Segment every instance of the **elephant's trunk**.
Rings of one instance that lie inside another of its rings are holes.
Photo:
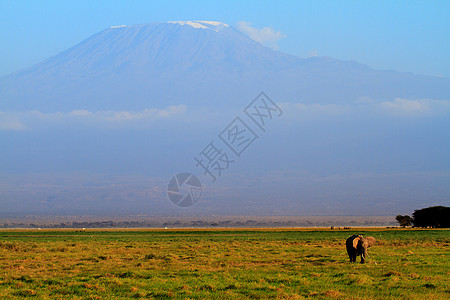
[[[367,256],[368,258],[368,253],[366,248],[363,248],[363,252],[361,254],[361,263],[364,263],[366,258]]]

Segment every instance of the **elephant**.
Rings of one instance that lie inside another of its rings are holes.
[[[361,263],[365,263],[365,259],[369,257],[367,252],[367,248],[372,246],[374,245],[376,241],[374,237],[364,237],[361,235],[353,235],[346,240],[346,246],[348,255],[350,259],[350,262],[355,262],[357,256],[361,255]]]

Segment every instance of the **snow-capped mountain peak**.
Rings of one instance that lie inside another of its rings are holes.
[[[215,21],[200,21],[196,20],[198,21],[169,21],[168,23],[184,25],[186,25],[199,29],[208,29],[212,30],[217,31],[221,28],[225,27],[229,28],[229,25],[227,24]]]
[[[150,107],[157,107],[164,104],[182,104],[191,107],[207,107],[212,104],[216,107],[235,107],[241,104],[242,99],[249,99],[257,92],[263,90],[275,98],[288,102],[301,100],[321,104],[353,102],[364,96],[373,99],[390,99],[397,97],[416,99],[430,97],[447,99],[450,92],[449,79],[425,78],[399,73],[373,70],[360,64],[319,57],[303,59],[276,51],[256,42],[227,24],[213,21],[173,21],[169,22],[113,26],[97,33],[76,45],[31,67],[0,78],[0,111],[38,110],[50,112],[59,111],[67,112],[75,109],[98,110],[140,110]]]

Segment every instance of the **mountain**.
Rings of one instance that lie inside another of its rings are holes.
[[[70,111],[74,109],[101,110],[140,110],[150,107],[164,107],[171,105],[183,104],[189,107],[239,108],[262,89],[280,101],[310,103],[352,103],[361,97],[368,97],[379,101],[390,100],[396,97],[410,98],[448,98],[450,94],[450,79],[437,78],[390,71],[378,71],[356,62],[343,61],[325,57],[303,59],[270,49],[252,40],[227,24],[208,21],[179,21],[127,26],[114,26],[97,33],[71,48],[29,68],[0,78],[0,111],[38,110],[43,112]]]
[[[363,64],[326,57],[303,59],[267,48],[227,25],[219,22],[186,21],[111,27],[92,36],[73,47],[32,67],[0,78],[0,216],[35,215],[178,215],[388,215],[405,214],[419,207],[444,205],[450,196],[450,134],[450,80],[391,71],[375,70]],[[168,184],[175,174],[193,173],[203,184],[201,199],[189,209],[180,209],[167,198]],[[266,92],[284,110],[282,114],[267,122],[267,131],[263,130],[242,111],[262,91]],[[229,169],[222,171],[212,161],[208,169],[218,172],[215,183],[194,158],[210,159],[212,146],[217,147],[216,157],[223,160],[226,153],[230,161]],[[239,157],[227,142],[226,137],[253,141]],[[251,131],[253,135],[237,137],[237,116]]]

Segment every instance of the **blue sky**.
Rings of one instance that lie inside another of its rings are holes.
[[[348,60],[355,60],[378,69],[390,69],[428,75],[450,77],[450,1],[283,1],[190,1],[46,1],[0,0],[0,36],[2,43],[0,50],[0,75],[4,75],[35,64],[72,46],[93,34],[109,26],[125,24],[127,25],[151,22],[163,22],[173,20],[212,20],[221,21],[233,26],[239,26],[260,34],[268,34],[268,45],[277,48],[281,51],[305,58],[313,55],[326,56]]]

